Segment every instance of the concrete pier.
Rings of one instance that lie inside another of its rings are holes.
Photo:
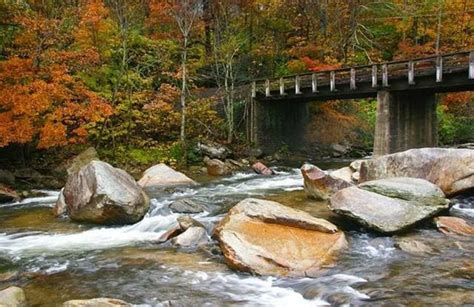
[[[377,156],[406,150],[411,148],[430,147],[437,146],[438,139],[437,133],[436,101],[434,92],[422,91],[392,92],[385,91],[381,91],[377,93],[377,116],[374,140],[374,155]]]

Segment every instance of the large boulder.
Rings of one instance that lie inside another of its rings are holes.
[[[78,171],[70,175],[62,192],[66,206],[66,210],[70,218],[75,221],[95,223],[100,224],[125,224],[139,222],[147,212],[149,208],[149,199],[136,182],[131,175],[102,161],[92,161]],[[55,212],[65,212],[57,207]],[[60,196],[58,203],[60,205],[62,201]]]
[[[338,251],[347,246],[346,240],[343,232],[339,231],[336,226],[325,220],[316,218],[304,212],[284,206],[276,202],[250,198],[240,202],[232,208],[215,229],[214,236],[218,241],[226,262],[233,269],[261,275],[302,276],[315,276],[322,266],[332,264]]]
[[[0,306],[24,307],[28,305],[24,291],[21,288],[13,286],[0,291]]]
[[[110,298],[93,298],[95,299],[77,300],[72,300],[68,301],[63,304],[64,307],[107,307],[132,306],[132,305],[122,300]]]
[[[197,150],[201,155],[210,157],[211,158],[220,159],[224,159],[230,156],[231,155],[231,151],[226,147],[222,145],[216,143],[206,142],[208,143],[199,142],[196,147]]]
[[[425,219],[433,216],[443,210],[449,207],[449,201],[445,198],[443,193],[437,186],[423,179],[411,178],[392,178],[367,182],[358,186],[350,187],[339,191],[332,196],[330,200],[330,208],[336,213],[354,220],[367,227],[383,233],[393,233],[402,231]]]
[[[163,188],[179,186],[194,185],[197,183],[185,175],[184,174],[174,170],[166,165],[162,163],[149,168],[145,171],[142,177],[138,182],[139,185],[144,188]]]
[[[474,189],[474,150],[467,149],[420,148],[422,149],[413,149],[398,153],[383,156],[363,162],[360,168],[360,182],[393,177],[412,177],[425,179],[439,186],[447,196],[450,196]]]
[[[334,193],[342,189],[352,186],[352,184],[345,180],[338,177],[333,176],[313,165],[309,164],[304,164],[301,169],[302,174],[304,179],[304,188],[307,195],[313,198],[320,200],[326,200],[330,198]]]
[[[331,172],[329,174],[331,177],[341,179],[347,182],[352,182],[352,176],[354,172],[350,167],[344,167],[339,169],[338,169]]]

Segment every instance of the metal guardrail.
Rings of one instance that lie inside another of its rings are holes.
[[[443,82],[443,75],[457,70],[468,69],[468,79],[474,79],[474,51],[465,51],[459,52],[425,57],[406,60],[400,60],[375,64],[365,65],[343,68],[298,74],[271,79],[255,79],[252,83],[252,97],[255,98],[259,94],[270,97],[274,91],[281,95],[287,95],[287,89],[291,89],[296,95],[302,94],[301,88],[311,88],[313,94],[317,94],[319,86],[328,86],[331,92],[337,91],[337,86],[341,84],[349,85],[350,91],[357,91],[357,84],[364,82],[370,82],[373,88],[385,87],[389,87],[390,79],[396,79],[406,77],[408,84],[412,85],[416,84],[415,80],[417,76],[426,76],[433,75],[437,84]]]

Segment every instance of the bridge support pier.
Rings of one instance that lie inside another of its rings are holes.
[[[430,147],[436,146],[438,141],[437,134],[437,128],[436,105],[435,94],[431,92],[421,91],[391,92],[389,91],[379,91],[377,94],[377,115],[374,142],[374,156],[378,156],[403,151],[411,148]]]
[[[272,153],[282,148],[282,146],[287,146],[291,148],[301,148],[306,144],[304,139],[306,126],[309,118],[309,103],[295,103],[286,101],[270,103],[261,102],[254,100],[253,103],[252,130],[253,142],[267,153]]]

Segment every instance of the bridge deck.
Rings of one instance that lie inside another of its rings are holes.
[[[434,56],[410,60],[389,62],[378,64],[353,67],[289,76],[276,79],[264,79],[254,81],[252,88],[252,97],[260,101],[300,101],[298,102],[338,99],[346,99],[376,97],[378,91],[384,90],[397,91],[427,90],[431,92],[445,92],[474,90],[474,50],[456,53]]]

